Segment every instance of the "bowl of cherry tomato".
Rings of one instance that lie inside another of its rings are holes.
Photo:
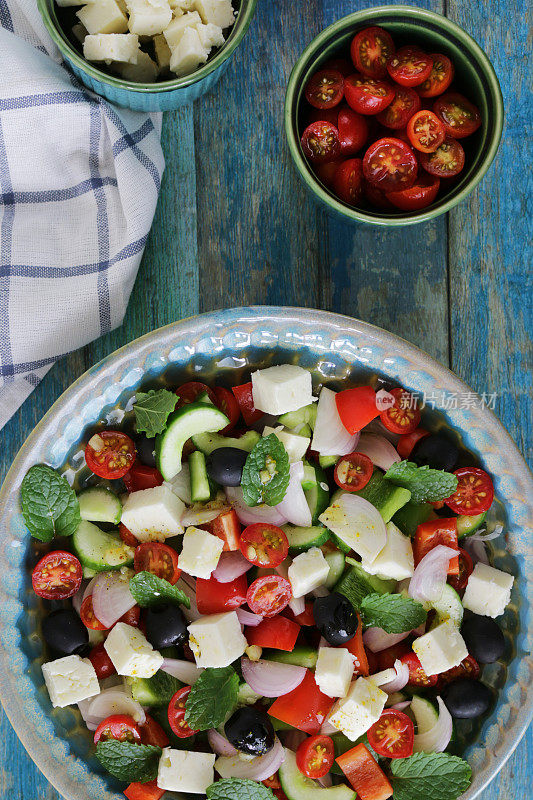
[[[464,29],[439,14],[409,6],[383,6],[354,13],[329,26],[307,47],[292,71],[287,90],[285,108],[285,128],[294,165],[313,194],[334,211],[351,220],[383,225],[405,225],[425,221],[448,211],[471,193],[488,169],[497,152],[503,128],[503,101],[498,79],[486,54]]]

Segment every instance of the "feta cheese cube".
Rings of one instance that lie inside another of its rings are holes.
[[[347,648],[321,647],[318,652],[318,657],[315,672],[315,680],[321,691],[325,694],[331,697],[345,697],[348,692],[353,675],[354,669],[354,658]]]
[[[178,16],[182,13],[188,11],[192,11],[194,7],[194,0],[169,0],[169,4],[173,11],[174,16]]]
[[[242,632],[238,617],[236,611],[204,616],[188,625],[189,637],[189,644],[194,655],[198,667],[224,667],[229,665],[236,659],[243,655],[248,644]]]
[[[128,25],[130,32],[140,35],[151,36],[161,33],[168,26],[172,19],[172,11],[167,0],[126,0],[129,13],[129,20]]]
[[[223,541],[218,537],[204,530],[191,526],[186,530],[183,540],[183,547],[178,560],[179,568],[189,575],[200,578],[209,578],[216,567],[223,549]]]
[[[463,606],[476,614],[495,618],[503,614],[507,605],[509,604],[514,580],[513,576],[495,568],[478,562],[475,567],[469,579],[463,599]]]
[[[88,61],[112,63],[117,62],[136,64],[140,53],[138,36],[131,34],[96,34],[86,36],[83,43],[83,52],[84,56]]]
[[[63,708],[95,696],[100,693],[100,687],[94,667],[89,659],[83,659],[78,655],[70,655],[42,665],[42,670],[46,686],[53,706]]]
[[[211,23],[218,26],[223,29],[232,25],[235,21],[235,17],[232,5],[231,0],[195,0],[194,6],[197,10],[202,18],[202,22],[205,24]]]
[[[160,486],[131,493],[127,498],[123,506],[121,521],[139,541],[164,541],[165,538],[170,537],[183,533],[184,528],[181,523],[181,517],[185,509],[185,505],[166,483]]]
[[[167,791],[186,792],[205,795],[207,787],[214,783],[214,765],[216,757],[214,754],[172,749],[168,747],[163,749],[158,768],[157,785],[160,789]]]
[[[451,620],[442,623],[422,636],[413,641],[412,648],[418,657],[422,667],[428,676],[440,674],[458,665],[468,654],[468,649],[457,627]]]
[[[309,550],[296,556],[288,569],[288,578],[291,584],[293,595],[296,598],[302,597],[322,585],[323,585],[329,574],[329,565],[322,552],[319,548],[310,548]]]
[[[112,629],[104,643],[104,647],[118,674],[131,677],[150,678],[160,669],[164,657],[154,649],[140,630],[119,621]]]
[[[400,531],[394,523],[390,522],[386,525],[387,540],[385,545],[370,564],[363,560],[362,566],[367,573],[387,579],[393,579],[399,581],[412,577],[414,570],[414,560],[411,540]]]
[[[342,492],[336,498],[332,504],[319,516],[319,520],[346,544],[358,554],[367,564],[372,564],[387,542],[387,533],[386,526],[380,515],[376,513],[375,507],[358,495]]]
[[[360,677],[352,683],[346,697],[340,699],[335,703],[326,720],[348,737],[353,742],[364,734],[374,723],[378,721],[384,708],[388,695],[380,689],[376,685],[370,678]]]
[[[81,23],[78,23],[72,26],[72,33],[79,42],[83,44],[85,39],[87,35],[87,31]]]
[[[119,70],[121,77],[126,80],[144,83],[151,83],[155,81],[159,73],[158,65],[153,61],[147,53],[139,51],[137,64],[128,64],[120,65]]]
[[[153,40],[154,48],[156,59],[160,72],[168,72],[170,67],[171,52],[165,37],[164,34],[157,34]],[[188,464],[184,464],[181,471],[180,471],[174,480],[178,477],[182,475],[185,467],[187,467],[187,473],[189,473]],[[191,503],[190,491],[190,487],[187,487],[187,492],[188,502]],[[173,484],[171,484],[171,488],[179,496],[180,493],[175,488]],[[186,502],[185,497],[181,498]]]
[[[284,446],[289,458],[290,463],[294,463],[302,460],[306,453],[310,443],[310,438],[286,431],[282,426],[275,428],[266,425],[263,431],[263,438],[274,433]]]
[[[209,50],[213,47],[220,47],[224,44],[225,40],[223,33],[222,28],[211,23],[205,25],[201,23],[196,26],[201,42],[205,49]]]
[[[98,1],[85,6],[75,14],[90,34],[119,34],[126,33],[128,29],[128,22],[126,17],[115,0],[96,0]]]
[[[184,76],[193,72],[202,64],[206,62],[209,54],[202,44],[196,28],[189,27],[185,30],[176,47],[171,48],[171,58],[170,69],[178,76]]]
[[[191,12],[174,18],[163,32],[168,45],[171,50],[178,45],[186,29],[201,24],[201,19],[197,12]]]
[[[297,410],[313,402],[311,373],[299,366],[286,364],[275,366],[254,372],[251,376],[253,402],[256,409],[268,413],[275,415]]]

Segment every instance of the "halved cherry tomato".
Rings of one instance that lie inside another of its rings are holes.
[[[112,675],[116,674],[116,670],[104,647],[103,643],[101,643],[93,647],[88,656],[95,670],[98,679],[103,680]]]
[[[378,755],[393,759],[409,757],[413,754],[414,738],[414,725],[410,718],[404,713],[396,709],[388,708],[383,711],[379,720],[371,726],[367,734],[369,743]]]
[[[94,743],[96,744],[100,741],[114,740],[124,742],[141,743],[141,735],[139,727],[132,717],[125,715],[112,715],[99,724],[94,735]]]
[[[263,412],[255,409],[253,402],[252,383],[250,382],[234,387],[231,389],[236,399],[240,409],[241,414],[247,426],[251,426],[263,416]]]
[[[322,69],[315,73],[308,81],[305,88],[305,96],[310,105],[318,109],[327,109],[337,106],[343,98],[344,94],[343,83],[344,79],[342,73],[333,69]]]
[[[471,557],[467,551],[461,548],[460,547],[459,556],[459,574],[457,575],[449,576],[448,583],[458,592],[463,590],[467,587],[468,580],[473,571],[473,562]]]
[[[434,152],[440,144],[444,141],[446,134],[443,125],[439,119],[433,112],[426,110],[420,110],[411,117],[407,126],[407,134],[412,145],[416,149],[421,152],[426,153]]]
[[[378,208],[389,210],[394,209],[394,206],[387,197],[386,193],[375,186],[365,179],[364,180],[364,188],[365,196],[370,203]]]
[[[317,163],[334,160],[340,153],[340,145],[338,131],[336,127],[329,123],[320,121],[310,124],[304,131],[301,138],[302,149],[307,158],[314,163]]]
[[[373,143],[367,150],[363,159],[363,170],[365,178],[383,191],[388,192],[408,188],[415,183],[417,172],[417,160],[411,148],[398,138],[382,138]]]
[[[281,576],[277,575],[271,575],[256,579],[249,587],[246,598],[248,605],[253,612],[264,617],[272,617],[280,613],[288,604],[292,596],[292,591],[290,582]]]
[[[243,605],[246,601],[248,586],[246,575],[242,575],[232,581],[225,583],[220,583],[214,578],[204,579],[196,578],[196,600],[198,609],[200,613],[206,615],[222,613],[233,610]]]
[[[359,158],[351,158],[341,163],[336,170],[333,185],[335,192],[342,201],[351,206],[355,206],[361,204],[363,193],[363,183],[362,160]]]
[[[176,692],[170,701],[168,708],[168,720],[173,733],[180,738],[187,738],[199,732],[191,728],[185,720],[186,706],[186,701],[191,690],[191,686],[184,686]]]
[[[439,545],[443,545],[459,552],[457,529],[457,518],[439,518],[425,522],[417,526],[413,543],[413,553],[415,566],[434,548]],[[451,559],[449,563],[448,575],[457,575],[459,572],[459,559],[458,556]]]
[[[298,729],[312,735],[317,735],[335,700],[322,693],[316,683],[314,675],[310,670],[306,669],[303,681],[292,691],[277,698],[267,711],[269,715]]]
[[[377,114],[382,111],[393,101],[395,93],[393,87],[386,81],[354,74],[345,79],[344,84],[345,97],[348,103],[353,110],[360,114],[367,115],[372,115]]]
[[[296,753],[296,760],[297,766],[301,773],[312,779],[316,779],[324,776],[330,771],[334,758],[334,747],[333,740],[327,735],[322,734],[312,736],[304,740],[299,746]]]
[[[160,724],[146,713],[146,720],[140,727],[142,742],[143,744],[157,746],[163,748],[169,746],[169,739],[166,733]]]
[[[437,96],[445,92],[453,80],[454,74],[454,69],[453,64],[447,56],[439,53],[434,53],[429,55],[433,62],[429,77],[421,84],[416,89],[421,98],[429,98]]]
[[[131,547],[135,547],[139,544],[139,540],[129,531],[123,523],[119,523],[119,532],[121,540],[126,544]]]
[[[158,787],[155,780],[145,783],[138,782],[132,783],[124,790],[124,794],[127,800],[161,800],[166,790],[163,790]]]
[[[313,165],[314,172],[322,182],[329,188],[333,187],[336,172],[339,166],[342,162],[338,160],[335,161],[320,163]]]
[[[341,106],[335,106],[335,107],[319,110],[321,109],[311,108],[308,117],[308,124],[321,121],[331,123],[334,127],[338,127],[338,117]]]
[[[412,652],[408,644],[404,641],[403,641],[377,653],[376,655],[378,671],[382,671],[393,667],[396,660],[401,660],[402,657]]]
[[[429,432],[422,428],[417,428],[417,429],[407,434],[401,436],[396,446],[396,450],[402,459],[407,459],[411,453],[416,443],[423,438],[429,435]]]
[[[395,90],[395,96],[391,104],[383,111],[376,116],[380,123],[389,129],[400,130],[405,128],[411,116],[419,110],[421,105],[419,96],[413,88],[397,86]]]
[[[337,409],[343,425],[352,435],[361,430],[379,414],[376,404],[376,395],[374,389],[369,386],[361,386],[339,391],[335,397]]]
[[[163,481],[163,477],[156,468],[144,465],[140,461],[136,461],[131,468],[123,477],[124,485],[129,493],[156,487],[162,485]]]
[[[240,549],[240,545],[241,525],[234,509],[231,509],[221,514],[209,523],[206,523],[203,527],[211,533],[219,538],[224,542],[223,552],[236,551]]]
[[[64,599],[74,596],[80,587],[83,575],[81,563],[77,557],[66,551],[53,551],[42,557],[36,565],[32,573],[32,585],[36,594],[45,599]]]
[[[438,686],[439,690],[446,685],[460,679],[469,679],[476,680],[479,678],[481,671],[479,664],[472,655],[468,655],[460,664],[443,673],[438,674]]]
[[[207,394],[212,403],[216,406],[216,397],[212,389],[202,382],[190,381],[184,384],[174,391],[177,396],[178,394],[178,402],[176,408],[179,408],[196,401],[202,394]]]
[[[387,196],[393,205],[398,208],[405,211],[415,211],[427,207],[433,203],[438,193],[440,186],[440,179],[422,171],[414,183],[410,188],[388,193]]]
[[[216,399],[216,406],[229,418],[229,424],[218,433],[224,436],[233,430],[240,417],[240,409],[233,393],[229,390],[223,387],[215,387],[214,391]]]
[[[261,781],[266,787],[273,789],[281,789],[281,784],[279,778],[278,771],[270,777]]]
[[[452,177],[460,173],[464,166],[465,160],[465,155],[464,150],[460,143],[451,137],[447,137],[434,153],[420,154],[420,165],[430,174],[440,178],[447,178]]]
[[[92,595],[88,595],[83,601],[81,606],[80,613],[81,620],[86,627],[93,630],[107,630],[106,626],[99,621],[95,615],[93,607]]]
[[[146,542],[138,545],[135,551],[134,558],[134,566],[135,572],[147,571],[167,581],[174,585],[180,577],[181,571],[178,566],[178,555],[176,551],[168,545],[157,542]]]
[[[437,682],[437,675],[428,676],[423,669],[418,657],[414,652],[410,651],[400,659],[402,663],[407,665],[409,669],[409,680],[408,682],[410,686],[427,687],[434,686]]]
[[[459,93],[451,92],[441,96],[433,103],[433,109],[436,115],[441,121],[447,135],[455,139],[460,139],[468,136],[474,133],[481,125],[481,118],[480,113],[476,106]]]
[[[287,536],[281,528],[267,523],[255,523],[246,527],[241,534],[240,543],[240,549],[245,558],[254,565],[265,568],[275,568],[284,561],[287,556],[289,546]]]
[[[111,480],[121,478],[128,472],[135,462],[136,452],[134,443],[131,438],[122,432],[111,430],[105,430],[94,434],[86,445],[85,452],[85,458],[87,465],[92,472],[100,477]]]
[[[472,467],[461,467],[454,472],[458,480],[458,486],[453,495],[444,502],[456,513],[469,516],[475,516],[489,510],[494,498],[494,487],[490,477],[483,469]]]
[[[388,32],[379,26],[372,26],[359,31],[353,38],[350,49],[351,57],[355,67],[364,75],[376,78],[383,78],[387,72],[387,63],[394,53],[395,49],[392,38]]]
[[[380,418],[381,422],[386,429],[396,434],[403,434],[410,433],[416,429],[420,421],[421,415],[420,411],[417,406],[416,397],[409,392],[399,387],[391,389],[390,393],[394,398],[394,405],[380,413]]]
[[[351,749],[336,758],[336,762],[338,763],[352,787],[356,792],[359,800],[388,800],[393,794],[393,789],[387,777],[373,756],[364,744],[360,743]]]
[[[343,456],[337,461],[334,472],[334,479],[337,485],[345,491],[352,492],[357,492],[366,486],[372,476],[373,470],[373,464],[370,458],[363,453],[353,452],[353,453]]]
[[[124,614],[118,621],[131,626],[132,627],[139,627],[141,610],[139,606],[135,605]]]
[[[369,131],[367,119],[362,115],[358,114],[352,109],[346,105],[339,109],[337,123],[342,156],[353,156],[363,147],[367,140]]]
[[[246,630],[246,638],[250,646],[255,645],[262,647],[292,652],[300,631],[300,626],[296,623],[283,616],[278,616],[270,618],[266,618],[255,627],[248,627]]]
[[[431,57],[416,46],[406,46],[399,49],[389,60],[387,64],[387,69],[389,74],[395,82],[401,85],[410,87],[420,85],[429,77],[433,63]]]

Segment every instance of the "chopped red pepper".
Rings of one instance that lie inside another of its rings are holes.
[[[253,402],[252,387],[252,383],[248,382],[239,386],[232,387],[232,391],[238,403],[241,413],[246,424],[249,426],[256,422],[263,416],[263,412],[255,409]]]
[[[300,631],[300,626],[294,622],[282,616],[276,616],[271,618],[265,618],[257,627],[248,627],[246,630],[246,638],[249,645],[257,645],[263,647],[277,649],[291,652],[294,648],[298,636]]]
[[[365,386],[343,390],[338,392],[335,398],[338,412],[342,423],[349,433],[354,434],[361,430],[375,418],[379,415],[379,411],[376,405],[376,394],[372,387]]]
[[[451,518],[440,518],[423,523],[417,527],[413,544],[413,548],[415,567],[419,564],[423,557],[429,553],[432,549],[439,545],[444,545],[453,549],[459,551],[457,528],[457,517]],[[448,575],[459,575],[459,556],[450,559]]]
[[[224,512],[210,522],[202,526],[211,533],[221,539],[224,543],[223,552],[240,550],[240,544],[241,526],[234,508]]]
[[[157,786],[156,781],[151,781],[147,783],[140,783],[136,782],[129,785],[124,792],[125,797],[129,800],[160,800],[166,792]]]
[[[337,758],[337,762],[361,800],[386,800],[393,795],[393,789],[385,774],[374,759],[365,745],[361,743]]]
[[[301,684],[292,691],[276,699],[268,712],[271,716],[300,730],[313,735],[318,733],[333,704],[334,700],[321,692],[317,685],[313,673],[307,669],[305,676]]]
[[[220,583],[214,578],[205,579],[197,578],[196,583],[196,599],[198,610],[201,614],[209,615],[221,613],[233,610],[243,605],[246,601],[246,595],[248,587],[246,575],[242,575],[232,581],[225,583]]]

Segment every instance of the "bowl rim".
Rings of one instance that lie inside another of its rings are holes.
[[[152,331],[126,344],[110,354],[88,369],[64,391],[33,429],[20,448],[0,488],[0,520],[4,517],[12,493],[20,487],[15,477],[27,458],[31,460],[34,448],[58,412],[64,417],[69,405],[81,389],[93,384],[98,377],[109,380],[111,369],[113,375],[121,359],[127,360],[129,369],[135,371],[138,384],[149,371],[144,361],[141,366],[138,361],[149,352],[146,346],[155,345],[161,347],[169,335],[176,334],[176,338],[205,330],[208,325],[233,326],[262,321],[265,326],[273,320],[275,325],[294,323],[309,327],[314,338],[318,331],[334,332],[338,335],[347,334],[383,349],[390,348],[403,360],[412,359],[417,370],[431,369],[445,385],[457,391],[472,390],[448,368],[416,346],[398,336],[371,324],[340,314],[307,308],[268,306],[252,306],[213,311],[189,317]],[[24,747],[44,775],[56,789],[71,800],[80,797],[72,794],[71,774],[68,764],[58,770],[58,751],[50,740],[37,733],[34,726],[20,715],[20,691],[13,691],[10,674],[0,673],[0,699],[7,716]],[[464,797],[472,800],[479,795],[506,762],[520,741],[533,717],[533,690],[530,683],[525,683],[529,691],[525,698],[521,698],[519,708],[512,720],[500,720],[500,724],[512,729],[512,737],[505,752],[491,756],[490,766],[483,768],[480,784],[468,790]],[[523,457],[502,424],[489,408],[485,407],[482,413],[490,424],[492,435],[506,451],[514,462],[513,479],[526,487],[529,498],[533,497],[533,478]],[[299,346],[299,340],[291,332],[291,344],[277,347],[291,351]],[[530,587],[531,576],[525,573],[522,577],[525,588]],[[533,505],[530,499],[527,504],[533,520]],[[355,366],[359,360],[355,355],[348,361]],[[506,504],[512,506],[511,499],[505,496]],[[531,603],[525,610],[531,617]],[[83,765],[94,776],[85,760]],[[0,562],[6,558],[0,551]],[[518,653],[511,663],[520,659]]]
[[[449,211],[465,199],[482,180],[495,158],[503,134],[504,112],[503,97],[499,81],[491,61],[476,40],[463,28],[445,16],[426,9],[410,5],[395,4],[375,6],[344,16],[321,31],[307,46],[296,62],[291,72],[286,93],[284,111],[285,132],[293,161],[301,178],[318,199],[343,218],[353,221],[385,226],[403,226],[417,224],[433,219]],[[312,57],[318,55],[320,50],[335,33],[343,33],[347,27],[367,21],[373,24],[381,24],[379,16],[383,14],[397,16],[404,15],[410,19],[417,19],[438,26],[464,41],[484,68],[484,73],[494,105],[494,113],[492,117],[493,133],[480,167],[460,192],[448,200],[441,201],[438,207],[425,209],[418,212],[399,212],[393,216],[373,214],[348,206],[328,192],[313,175],[301,151],[300,144],[294,133],[293,118],[295,105],[304,64]]]
[[[212,59],[194,72],[186,76],[156,83],[141,83],[122,79],[105,73],[89,62],[73,47],[62,30],[54,25],[50,16],[49,6],[55,0],[37,0],[37,5],[46,28],[52,39],[64,58],[93,79],[118,89],[132,91],[141,94],[163,93],[189,87],[201,81],[220,67],[230,57],[240,44],[248,29],[254,14],[258,0],[243,0],[230,34],[224,45],[217,52]]]

